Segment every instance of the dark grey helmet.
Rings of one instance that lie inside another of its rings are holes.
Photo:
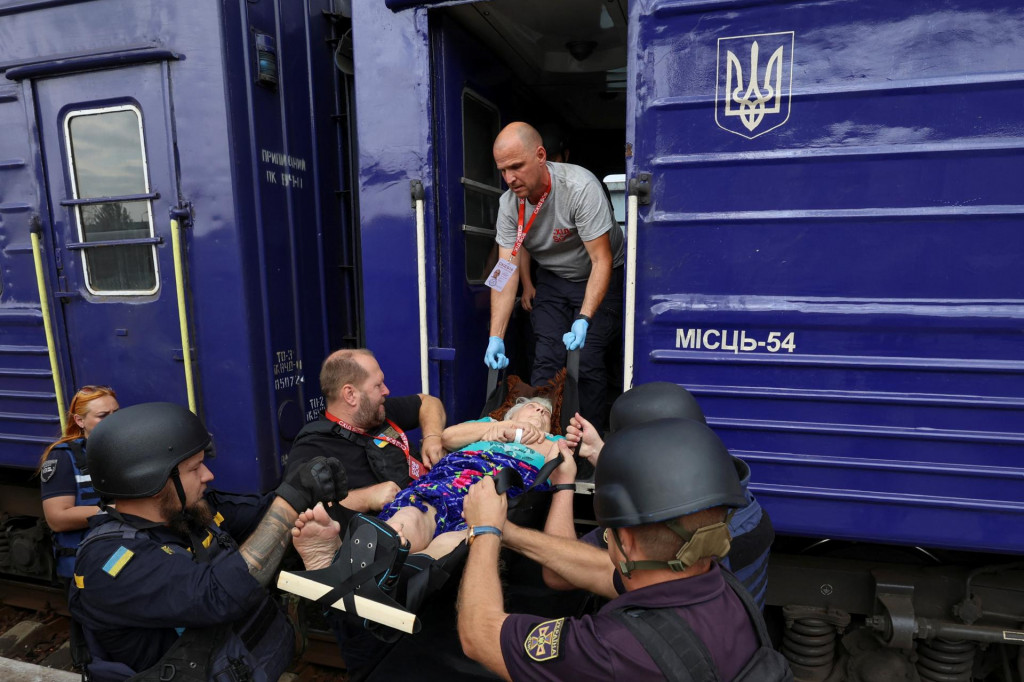
[[[737,508],[745,506],[746,502],[733,459],[718,437],[705,424],[687,419],[664,419],[627,427],[611,435],[602,450],[595,474],[594,510],[598,524],[605,528],[628,527],[662,522],[717,506]]]
[[[179,463],[209,447],[212,439],[200,419],[186,408],[173,403],[156,402],[136,405],[121,409],[104,418],[91,433],[86,448],[89,471],[95,491],[104,499],[120,499],[152,497],[160,492]]]
[[[609,416],[609,426],[611,433],[636,424],[668,418],[683,418],[706,423],[705,417],[698,403],[689,391],[675,383],[660,381],[637,385],[625,392],[614,401]]]
[[[610,433],[638,424],[669,418],[683,418],[707,424],[705,415],[693,395],[686,389],[673,382],[651,382],[633,387],[618,397],[612,405],[609,421]],[[746,484],[751,476],[749,466],[739,458],[733,457],[733,463],[741,483]]]

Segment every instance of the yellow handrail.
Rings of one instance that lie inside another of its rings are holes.
[[[42,264],[40,238],[36,222],[31,232],[31,239],[35,271],[50,365],[59,414],[61,433],[64,433],[66,426],[66,417],[64,403],[64,397],[58,369],[56,349],[51,320],[49,303]]]
[[[183,354],[187,395],[189,408],[193,413],[197,413],[192,367],[191,347],[189,341],[187,318],[187,313],[185,305],[183,262],[179,220],[171,218],[172,247],[174,263],[176,291],[180,332]]]

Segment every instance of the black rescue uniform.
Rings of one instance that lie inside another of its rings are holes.
[[[385,399],[385,422],[370,431],[368,436],[352,432],[324,417],[305,425],[296,437],[288,457],[287,466],[288,472],[301,463],[318,456],[334,458],[340,461],[344,467],[350,489],[363,488],[390,480],[403,488],[411,483],[408,461],[404,452],[390,441],[400,441],[405,432],[419,427],[420,396],[413,395]],[[410,455],[419,461],[419,453],[410,446]],[[387,440],[375,436],[388,436]]]
[[[409,464],[404,452],[390,441],[400,441],[405,432],[419,427],[419,412],[422,402],[418,394],[385,398],[385,421],[375,429],[369,430],[369,436],[352,432],[324,417],[305,426],[296,437],[288,457],[287,471],[316,456],[332,457],[340,461],[345,469],[350,490],[390,481],[405,489],[412,481],[409,472]],[[338,641],[340,652],[351,672],[369,667],[385,653],[389,645],[374,637],[364,626],[363,619],[331,609],[326,617]],[[410,448],[410,454],[419,461],[419,452]],[[389,438],[373,438],[382,435]]]
[[[235,540],[247,537],[257,526],[275,495],[261,497],[210,492],[205,496],[216,516],[199,543],[204,548],[194,555],[190,541],[165,526],[124,514],[121,521],[104,512],[90,518],[90,530],[79,550],[69,598],[70,613],[83,629],[94,662],[89,667],[96,681],[122,680],[157,663],[187,629],[232,625],[231,641],[224,646],[233,647],[229,675],[216,677],[225,680],[276,681],[292,660],[294,644],[292,627],[267,592],[250,573]],[[237,650],[240,644],[256,652],[249,664],[249,676],[237,661],[247,658]]]

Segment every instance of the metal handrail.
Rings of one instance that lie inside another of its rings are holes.
[[[66,419],[63,390],[60,379],[53,329],[50,314],[49,298],[47,292],[41,256],[41,242],[40,238],[42,230],[38,216],[33,216],[30,231],[36,279],[39,296],[51,372],[57,403],[62,435],[66,427]]]
[[[187,396],[190,411],[197,414],[197,410],[192,367],[192,355],[188,332],[187,310],[185,305],[184,284],[184,271],[182,251],[181,227],[177,218],[172,217],[170,221],[171,227],[176,292],[179,322],[179,328],[182,346]]]

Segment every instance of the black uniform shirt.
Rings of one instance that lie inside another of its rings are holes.
[[[338,435],[316,433],[304,436],[300,433],[288,456],[287,467],[289,471],[300,463],[318,456],[332,457],[340,460],[345,469],[350,489],[361,488],[383,482],[370,466],[365,445]],[[419,427],[419,411],[422,401],[417,394],[395,398],[387,397],[384,402],[386,419],[380,426],[369,431],[373,436],[384,432],[395,437],[387,420],[391,420],[405,432]],[[405,455],[399,448],[382,439],[368,445],[373,448],[379,447],[382,455],[390,461],[396,471],[406,471],[404,478],[396,476],[390,479],[401,487],[406,487],[410,481]],[[411,448],[411,454],[418,459],[418,453]]]
[[[674,580],[624,593],[604,606],[595,616],[546,620],[527,614],[511,614],[501,628],[500,646],[506,667],[513,680],[623,680],[629,682],[662,678],[661,672],[640,643],[612,614],[613,610],[626,606],[657,608],[674,607],[705,644],[724,682],[732,680],[758,648],[756,632],[740,599],[725,582],[718,565],[714,564],[709,572],[699,576]]]

